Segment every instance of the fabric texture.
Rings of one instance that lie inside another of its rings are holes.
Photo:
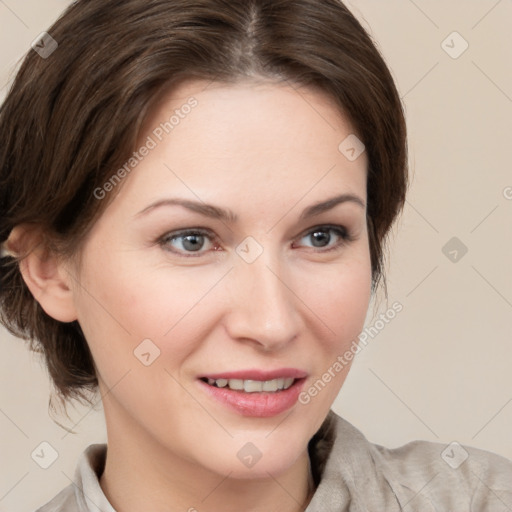
[[[426,441],[414,441],[397,448],[391,449],[369,442],[359,430],[331,410],[320,429],[311,440],[308,447],[316,490],[305,512],[512,512],[512,461],[493,453],[471,447],[452,444],[448,445]],[[76,469],[74,482],[64,489],[48,503],[35,512],[116,512],[103,493],[98,480],[105,466],[107,444],[92,444],[82,453]]]

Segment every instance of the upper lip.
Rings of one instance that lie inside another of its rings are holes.
[[[224,379],[231,380],[229,379],[251,380],[266,381],[281,378],[290,378],[299,379],[307,376],[307,372],[293,368],[280,368],[282,369],[270,370],[251,369],[203,375],[200,378],[207,378],[216,380],[219,379]]]

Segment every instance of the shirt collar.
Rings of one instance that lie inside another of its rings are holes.
[[[386,512],[398,512],[402,510],[400,504],[408,500],[402,491],[402,487],[383,465],[373,444],[369,443],[363,434],[346,420],[336,414],[331,410],[319,431],[311,442],[319,435],[320,441],[327,444],[323,448],[325,455],[320,454],[319,459],[324,466],[318,486],[305,512],[346,512],[366,512],[370,510],[386,510]]]
[[[104,469],[105,465],[107,449],[107,444],[93,444],[88,446],[84,452],[80,456],[75,473],[75,495],[79,512],[116,512],[106,497],[100,485],[99,480]]]

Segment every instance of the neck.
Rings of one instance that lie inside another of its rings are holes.
[[[265,479],[251,480],[232,479],[227,476],[210,473],[183,462],[179,464],[171,455],[164,465],[168,469],[164,472],[156,469],[163,467],[152,458],[150,465],[145,454],[132,458],[133,452],[121,451],[109,444],[105,469],[100,479],[100,484],[106,496],[117,512],[134,512],[142,510],[149,512],[164,510],[171,512],[233,512],[243,510],[249,512],[295,512],[304,511],[312,496],[314,491],[310,474],[308,457],[305,453],[290,470],[283,474]],[[130,457],[121,456],[122,452]]]
[[[190,460],[185,459],[168,450],[142,430],[127,432],[116,431],[114,436],[110,434],[107,420],[108,446],[105,468],[100,478],[100,486],[115,510],[119,512],[137,512],[141,510],[152,512],[163,510],[170,512],[238,512],[242,510],[249,512],[295,512],[304,511],[313,495],[314,489],[308,453],[306,449],[289,468],[280,474],[256,479],[237,479],[211,471]]]

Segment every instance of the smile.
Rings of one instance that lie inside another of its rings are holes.
[[[204,378],[202,380],[212,386],[220,388],[228,388],[235,391],[241,391],[246,393],[265,392],[276,392],[288,389],[293,385],[295,379],[290,377],[286,378],[283,377],[274,379],[262,381],[258,380],[226,379],[220,379]]]
[[[258,417],[270,417],[278,415],[288,410],[296,405],[300,393],[305,384],[307,373],[298,369],[288,368],[283,368],[270,371],[257,369],[213,374],[200,376],[198,380],[201,389],[213,401],[243,416]]]

